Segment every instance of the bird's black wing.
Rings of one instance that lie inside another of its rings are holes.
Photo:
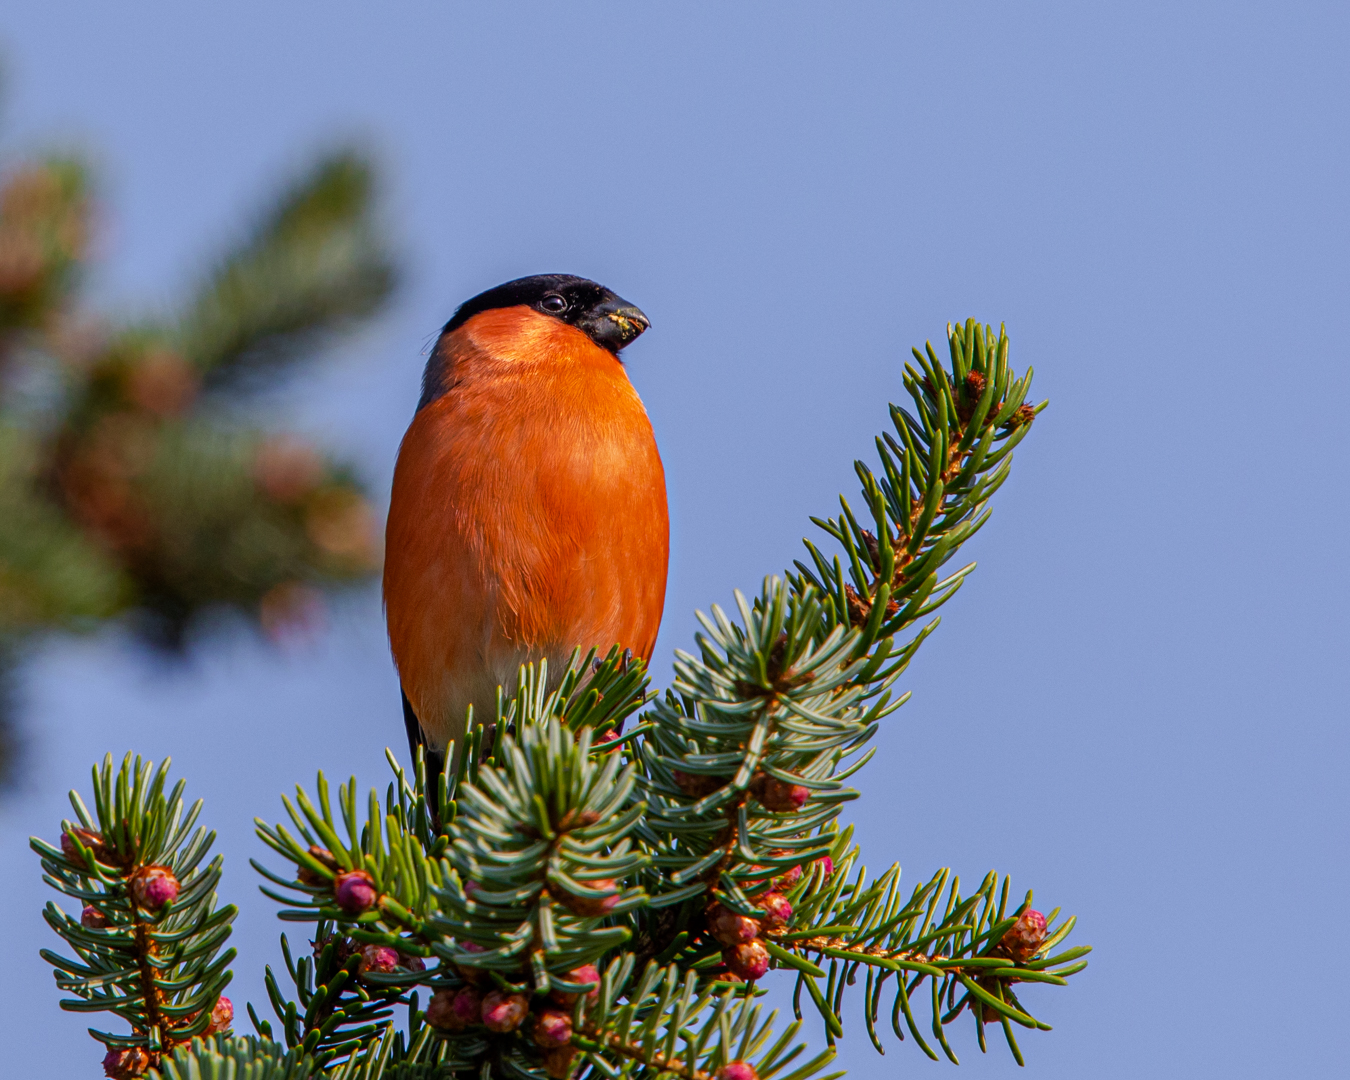
[[[435,817],[439,819],[438,795],[439,791],[439,779],[444,770],[444,756],[427,742],[419,721],[406,694],[402,693],[402,706],[411,759],[415,767],[418,748],[423,748],[426,771],[426,789],[429,805]]]

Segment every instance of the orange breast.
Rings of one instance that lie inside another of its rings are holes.
[[[384,593],[391,646],[405,692],[433,746],[461,737],[468,704],[482,719],[491,718],[498,684],[513,691],[520,663],[546,658],[557,675],[574,648],[622,646],[649,660],[663,609],[668,559],[668,520],[663,469],[646,412],[617,358],[559,320],[519,307],[482,312],[441,341],[433,358],[447,391],[419,411],[402,442],[395,473],[387,531]]]

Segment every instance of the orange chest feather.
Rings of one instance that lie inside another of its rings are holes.
[[[419,411],[403,442],[396,467],[388,527],[385,590],[391,638],[402,674],[416,653],[445,651],[452,667],[467,650],[485,659],[496,647],[608,646],[618,641],[649,655],[663,604],[669,542],[664,475],[648,418],[620,363],[579,332],[548,318],[512,322],[507,311],[478,316],[444,343],[446,392]]]

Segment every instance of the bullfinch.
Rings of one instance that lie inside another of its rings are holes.
[[[441,770],[449,741],[462,745],[469,705],[480,722],[494,717],[497,686],[514,693],[521,664],[547,659],[551,678],[560,678],[574,649],[622,647],[649,661],[663,610],[669,550],[669,527],[664,472],[650,421],[619,356],[650,324],[642,311],[593,281],[569,275],[541,275],[510,281],[464,302],[441,331],[424,370],[421,398],[398,452],[387,525],[383,591],[389,637],[403,693],[404,716],[412,752],[425,745],[429,774]]]

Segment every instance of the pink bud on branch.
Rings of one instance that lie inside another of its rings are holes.
[[[221,996],[213,1008],[210,1015],[210,1022],[206,1030],[206,1034],[212,1034],[228,1030],[231,1027],[234,1015],[234,1010],[231,1000],[227,997]]]
[[[1031,959],[1041,947],[1047,937],[1047,924],[1043,914],[1033,909],[1027,909],[1018,917],[1017,921],[1004,935],[1000,943],[1002,947],[1015,962],[1022,963]]]
[[[587,1000],[592,1003],[598,1000],[600,977],[598,970],[593,965],[587,964],[568,972],[566,976],[566,982],[581,984],[591,984],[593,988],[586,993]],[[555,988],[550,993],[551,1000],[561,1006],[569,1007],[575,1004],[578,993]]]
[[[379,898],[371,876],[366,872],[357,870],[338,875],[334,884],[334,894],[337,905],[347,915],[359,915],[372,908]]]
[[[572,1036],[572,1019],[569,1013],[555,1007],[547,1007],[536,1016],[533,1035],[536,1044],[545,1049],[553,1049],[569,1044]]]
[[[471,987],[464,987],[457,990],[443,988],[433,994],[425,1015],[427,1023],[441,1030],[460,1031],[482,1021],[482,999],[477,990]]]
[[[730,946],[753,940],[758,936],[760,927],[756,920],[736,913],[720,903],[714,903],[708,909],[706,919],[708,931],[721,945]]]
[[[92,830],[73,826],[70,830],[62,833],[60,842],[62,853],[69,861],[79,866],[86,866],[77,848],[76,839],[100,862],[107,862],[107,851],[105,842],[101,834]]]
[[[756,900],[756,904],[763,912],[760,922],[763,929],[768,932],[783,930],[790,922],[793,912],[791,904],[780,892],[770,892],[761,896]]]
[[[528,1010],[526,995],[495,990],[487,994],[482,1000],[481,1015],[483,1024],[494,1032],[505,1033],[513,1031],[521,1025]]]
[[[399,965],[400,958],[398,952],[391,947],[374,944],[367,944],[362,949],[359,970],[362,974],[371,973],[387,974],[394,972]]]
[[[767,972],[769,964],[769,954],[761,942],[755,940],[732,946],[724,951],[723,959],[729,972],[747,981],[753,981],[760,978]]]
[[[110,924],[106,915],[93,905],[87,905],[82,909],[80,921],[82,926],[86,928],[107,928]]]
[[[620,899],[617,882],[612,879],[598,879],[584,883],[590,888],[605,892],[603,896],[579,896],[554,889],[554,896],[559,902],[575,915],[594,918],[606,916],[618,903]]]
[[[168,867],[152,865],[141,868],[133,874],[130,885],[132,896],[139,906],[151,912],[158,912],[177,898],[180,890],[178,879]]]
[[[102,1062],[105,1075],[112,1080],[132,1080],[143,1075],[148,1069],[150,1062],[149,1054],[144,1048],[137,1046],[119,1050],[110,1048]]]

